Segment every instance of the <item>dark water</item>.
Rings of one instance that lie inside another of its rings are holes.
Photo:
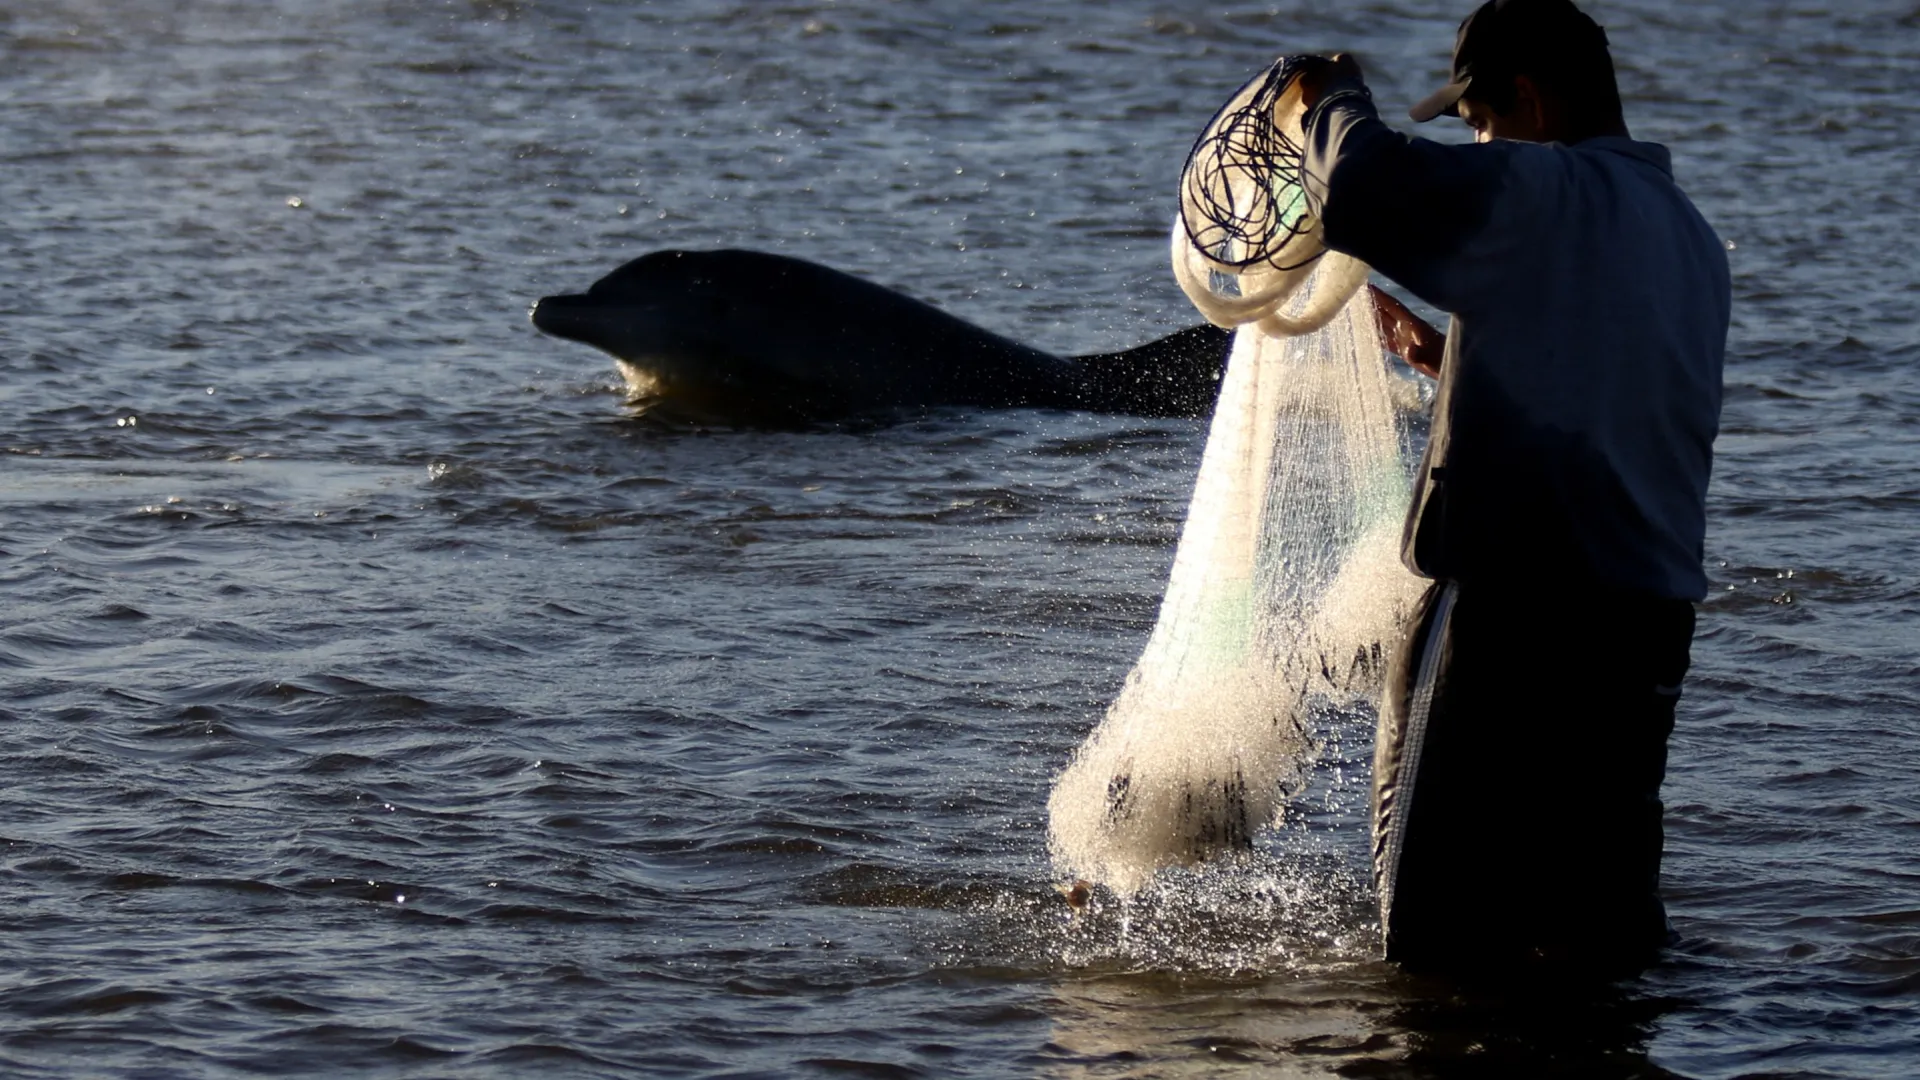
[[[659,246],[781,249],[870,275],[1013,335],[1065,352],[1120,347],[1193,320],[1165,270],[1163,232],[1184,147],[1224,95],[1277,51],[1358,50],[1385,105],[1400,109],[1441,77],[1461,3],[1013,4],[20,0],[0,15],[0,402],[0,761],[0,1071],[12,1075],[1090,1075],[1906,1077],[1920,1069],[1920,573],[1920,331],[1915,330],[1920,11],[1913,2],[1594,4],[1617,44],[1635,133],[1672,144],[1683,182],[1733,247],[1737,303],[1708,552],[1714,580],[1673,753],[1666,888],[1683,944],[1651,974],[1600,992],[1469,992],[1408,979],[1376,962],[1359,837],[1368,717],[1324,716],[1325,754],[1291,821],[1252,862],[1070,926],[1050,886],[1042,832],[1047,783],[1109,700],[1149,629],[1204,433],[1201,424],[1028,411],[942,413],[887,427],[803,433],[673,431],[626,415],[606,359],[531,331],[525,306]]]

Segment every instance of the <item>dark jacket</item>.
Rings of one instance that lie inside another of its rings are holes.
[[[1725,247],[1673,180],[1668,151],[1659,145],[1610,136],[1568,145],[1512,142],[1447,146],[1398,134],[1379,121],[1369,98],[1335,86],[1307,118],[1309,196],[1323,221],[1328,246],[1361,259],[1452,317],[1431,434],[1402,551],[1410,567],[1429,577],[1506,586],[1594,583],[1677,600],[1703,598],[1704,505],[1721,400],[1721,375],[1731,305]]]

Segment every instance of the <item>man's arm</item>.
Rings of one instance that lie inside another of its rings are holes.
[[[1520,194],[1506,191],[1515,144],[1447,145],[1401,135],[1379,120],[1356,62],[1345,55],[1303,74],[1306,188],[1310,203],[1321,218],[1328,246],[1364,261],[1429,303],[1456,314],[1471,306],[1475,295],[1485,295],[1487,281],[1480,280],[1490,266],[1487,249],[1518,238],[1498,236],[1488,229],[1497,202]]]
[[[1396,298],[1371,284],[1368,289],[1375,306],[1376,323],[1386,351],[1400,356],[1414,369],[1430,377],[1438,379],[1445,349],[1445,334],[1415,314]]]

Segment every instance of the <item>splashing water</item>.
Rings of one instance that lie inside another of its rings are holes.
[[[1275,337],[1255,321],[1238,329],[1158,622],[1118,698],[1057,781],[1049,801],[1049,844],[1057,869],[1132,896],[1159,870],[1249,848],[1256,831],[1277,821],[1289,788],[1301,781],[1313,747],[1303,719],[1314,700],[1353,701],[1375,690],[1384,650],[1420,585],[1398,561],[1399,526],[1409,495],[1394,389],[1365,292],[1354,295],[1350,268],[1328,261],[1280,309],[1293,315],[1351,296],[1324,327],[1299,336]]]

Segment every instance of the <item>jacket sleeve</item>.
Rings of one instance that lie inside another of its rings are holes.
[[[1305,176],[1309,202],[1322,219],[1327,246],[1364,261],[1427,302],[1453,314],[1468,310],[1488,286],[1489,254],[1504,241],[1492,227],[1496,205],[1519,195],[1508,191],[1514,143],[1447,145],[1398,134],[1379,120],[1366,89],[1355,80],[1335,82],[1305,118]]]

